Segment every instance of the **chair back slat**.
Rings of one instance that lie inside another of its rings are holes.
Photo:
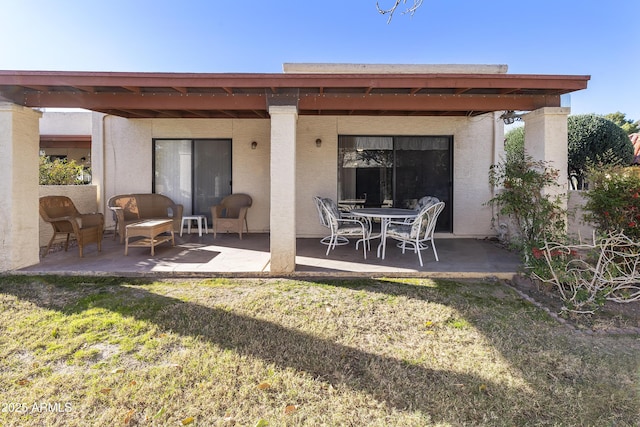
[[[327,228],[331,228],[331,225],[324,208],[322,198],[318,197],[319,196],[314,196],[313,198],[318,214],[321,225]]]

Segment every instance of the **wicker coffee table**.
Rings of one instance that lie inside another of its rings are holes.
[[[155,246],[165,242],[171,241],[173,247],[175,244],[173,225],[173,220],[169,219],[167,220],[146,220],[127,225],[125,233],[125,255],[128,255],[128,247],[151,247],[151,256],[155,256]],[[128,240],[133,237],[143,237],[132,242]],[[170,235],[163,235],[163,233],[170,233]]]

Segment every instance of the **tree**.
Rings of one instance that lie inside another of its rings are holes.
[[[81,165],[76,164],[75,160],[68,161],[63,159],[56,159],[52,161],[49,156],[40,156],[39,169],[39,185],[81,185],[86,183],[82,180],[83,168]]]
[[[585,176],[588,166],[595,164],[629,166],[633,160],[633,145],[624,130],[612,121],[600,116],[589,114],[568,116],[568,164],[569,172],[578,182],[579,189]]]
[[[380,8],[379,2],[376,2],[376,6],[379,13],[383,15],[389,15],[387,23],[391,22],[393,15],[400,4],[407,4],[407,0],[394,0],[394,5],[387,9]],[[418,8],[423,4],[423,0],[412,0],[413,4],[404,11],[403,14],[410,13],[412,16]]]
[[[518,159],[524,158],[524,144],[525,126],[520,126],[508,131],[505,135],[505,151],[508,159],[512,156]]]
[[[603,117],[613,122],[622,128],[628,135],[634,133],[640,133],[640,120],[634,122],[630,119],[626,119],[626,114],[619,112],[614,113],[609,113]]]

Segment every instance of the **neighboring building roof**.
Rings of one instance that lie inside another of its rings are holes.
[[[590,76],[505,74],[506,66],[484,66],[494,68],[456,68],[452,74],[450,68],[430,68],[431,72],[419,65],[402,67],[389,64],[387,69],[380,69],[371,64],[350,64],[351,70],[343,68],[342,72],[321,71],[322,65],[316,64],[314,72],[296,72],[295,67],[284,73],[172,73],[116,72],[30,71],[0,71],[0,97],[17,104],[29,107],[80,108],[131,118],[267,118],[269,105],[298,105],[299,115],[350,115],[473,116],[495,111],[510,110],[529,111],[544,107],[560,107],[560,95],[585,89]]]
[[[636,164],[640,164],[640,133],[633,133],[628,135],[634,147],[634,158],[633,163]]]
[[[283,66],[283,73],[321,73],[344,74],[452,74],[503,74],[507,72],[509,66],[502,64],[495,65],[493,64],[367,64],[345,63],[285,63]]]

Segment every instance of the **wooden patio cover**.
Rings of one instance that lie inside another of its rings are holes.
[[[335,115],[474,116],[494,111],[529,111],[544,107],[559,107],[561,95],[585,89],[590,76],[578,75],[468,74],[385,74],[187,73],[37,71],[0,71],[0,98],[23,106],[37,108],[81,108],[128,118],[269,118],[268,109],[270,105],[297,105],[300,115]]]

